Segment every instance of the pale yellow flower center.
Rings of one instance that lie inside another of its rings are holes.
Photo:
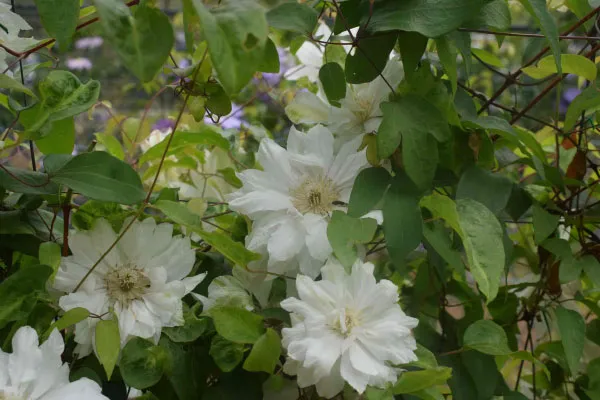
[[[129,264],[114,268],[105,275],[105,284],[108,295],[113,301],[121,303],[124,307],[134,300],[141,299],[151,284],[150,280],[145,274],[143,270],[137,266]]]
[[[360,321],[359,317],[355,311],[345,308],[340,310],[333,322],[332,326],[333,330],[339,334],[344,337],[348,337],[351,333],[353,328],[360,325]]]
[[[292,198],[292,202],[296,209],[303,214],[310,213],[325,215],[332,211],[334,206],[334,202],[338,200],[340,194],[333,181],[327,177],[323,176],[308,177],[297,187],[291,190],[290,194]]]

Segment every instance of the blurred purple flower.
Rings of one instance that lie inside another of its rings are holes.
[[[577,88],[568,88],[562,92],[562,94],[559,105],[559,110],[562,114],[566,113],[568,108],[571,103],[581,92],[581,90]]]
[[[272,87],[277,86],[280,82],[284,74],[291,68],[295,66],[295,62],[293,57],[288,49],[282,48],[277,48],[278,56],[279,58],[280,68],[278,73],[263,73],[262,76],[268,85]]]
[[[82,50],[87,49],[94,49],[99,47],[102,46],[103,42],[103,38],[98,36],[93,36],[89,37],[85,37],[80,39],[75,42],[75,48],[78,49]]]
[[[67,68],[73,70],[81,71],[86,70],[91,70],[93,66],[92,62],[88,58],[82,57],[77,57],[79,58],[75,58],[67,59],[66,64]]]
[[[217,124],[208,116],[204,118],[204,122],[209,125],[218,125],[224,129],[241,129],[242,124],[246,122],[243,118],[243,112],[238,105],[232,103],[232,112],[226,116],[221,117]]]
[[[174,121],[170,119],[158,119],[154,124],[151,129],[151,131],[159,130],[160,131],[166,131],[175,127],[175,121]]]

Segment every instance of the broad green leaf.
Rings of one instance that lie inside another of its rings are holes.
[[[566,359],[571,375],[575,376],[579,370],[580,360],[583,354],[586,329],[584,318],[576,311],[567,309],[559,305],[555,310],[557,322]]]
[[[504,68],[504,64],[502,60],[496,55],[488,51],[481,49],[474,48],[470,51],[485,63],[494,67],[499,68]]]
[[[119,363],[119,369],[125,383],[129,386],[139,389],[144,389],[154,385],[160,380],[163,373],[171,370],[172,361],[169,352],[162,347],[154,345],[151,341],[137,337],[132,337],[121,351],[121,357]]]
[[[349,216],[341,211],[335,210],[327,227],[327,236],[335,255],[343,266],[348,268],[356,261],[357,255],[356,245],[369,242],[373,237],[377,228],[377,221],[370,218],[354,218]]]
[[[276,331],[271,328],[267,328],[266,332],[255,342],[249,355],[245,361],[243,367],[246,371],[272,373],[277,365],[281,351],[281,345],[279,336]]]
[[[223,88],[219,84],[215,83],[208,83],[205,90],[208,94],[205,104],[207,109],[212,113],[219,117],[227,115],[232,112],[232,106],[231,101],[229,97]]]
[[[443,384],[452,376],[452,369],[447,367],[435,367],[437,368],[427,369],[419,371],[406,371],[402,373],[393,388],[393,394],[405,394],[417,392],[430,387]]]
[[[67,71],[53,70],[39,83],[38,88],[40,99],[40,103],[35,106],[36,114],[33,118],[34,124],[27,127],[27,130],[34,133],[40,131],[46,123],[60,120],[77,115],[87,110],[97,102],[100,91],[100,82],[91,80],[84,84],[72,73]]]
[[[215,335],[212,339],[209,353],[219,368],[224,372],[230,372],[236,368],[240,364],[243,359],[245,344],[235,343],[225,339],[220,336]]]
[[[74,157],[57,171],[53,172],[51,178],[52,182],[62,184],[91,199],[127,204],[139,203],[144,199],[145,195],[140,178],[130,165],[104,152],[98,152],[84,153]]]
[[[463,173],[458,184],[456,195],[456,199],[467,198],[477,201],[485,206],[496,215],[499,215],[504,209],[511,195],[513,187],[513,182],[505,176],[498,174],[494,174],[490,172],[473,165]]]
[[[535,242],[539,244],[547,238],[555,231],[559,224],[560,216],[558,215],[551,214],[545,210],[537,204],[534,204],[532,209],[533,213],[533,220],[534,236]]]
[[[217,231],[211,232],[204,231],[202,228],[202,222],[200,217],[189,209],[183,204],[174,201],[164,200],[160,200],[153,206],[161,211],[174,222],[188,227],[201,236],[203,240],[214,248],[234,263],[242,267],[246,267],[250,262],[259,259],[260,256],[246,249],[242,243],[233,241],[230,237]]]
[[[269,37],[265,46],[265,51],[264,56],[258,68],[258,70],[262,72],[273,73],[279,73],[280,69],[280,61],[278,52],[276,47],[272,40]]]
[[[320,68],[319,77],[324,91],[330,104],[339,104],[339,101],[345,97],[346,93],[346,83],[343,69],[337,62],[330,62],[325,64]]]
[[[416,32],[409,32],[407,31],[399,33],[398,38],[398,44],[405,73],[410,80],[418,66],[427,46],[428,38]]]
[[[396,42],[397,36],[397,32],[388,32],[386,33],[359,37],[354,49],[354,54],[348,54],[346,58],[344,71],[347,83],[357,84],[370,82],[379,76],[384,69],[389,59],[389,55]],[[389,62],[398,62],[394,60]]]
[[[419,360],[409,363],[408,365],[417,367],[425,369],[434,368],[438,367],[438,363],[436,358],[434,354],[429,350],[421,345],[417,343],[417,348],[414,352],[418,359]]]
[[[56,38],[60,48],[63,52],[67,50],[75,33],[80,13],[80,5],[78,0],[34,0],[43,26],[46,31],[51,37]]]
[[[585,255],[580,261],[583,267],[584,271],[589,278],[597,288],[600,288],[600,262],[594,257],[590,255]]]
[[[416,31],[427,37],[438,37],[455,30],[478,13],[486,2],[482,0],[404,0],[400,2],[393,0],[386,0],[379,3],[375,8],[372,16],[366,13],[363,17],[365,21],[369,19],[369,29],[375,32],[393,30]]]
[[[40,244],[39,251],[39,260],[41,264],[46,265],[53,269],[52,279],[54,277],[60,265],[61,261],[61,246],[54,242],[45,242]]]
[[[200,19],[202,30],[208,43],[211,59],[216,70],[221,83],[228,94],[234,94],[240,91],[250,80],[260,65],[269,32],[265,11],[262,6],[251,0],[224,0],[218,6],[209,10],[200,0],[193,0],[196,11]]]
[[[452,46],[450,41],[445,37],[440,37],[435,40],[439,58],[441,62],[445,72],[449,79],[451,83],[453,93],[456,93],[457,87],[458,72],[457,69],[457,53],[456,49]]]
[[[420,202],[420,206],[428,209],[432,213],[434,218],[443,220],[454,230],[462,236],[462,232],[459,221],[456,204],[450,197],[445,196],[435,193],[431,195],[423,197]]]
[[[14,90],[19,92],[24,93],[34,98],[38,97],[28,88],[16,80],[6,74],[0,74],[0,89]]]
[[[508,340],[505,331],[497,324],[489,320],[479,320],[470,325],[466,330],[463,337],[463,346],[476,350],[482,353],[493,355],[504,355],[512,353],[512,351],[508,345]]]
[[[165,63],[174,44],[174,32],[168,17],[161,10],[144,5],[139,5],[133,14],[125,4],[118,0],[94,0],[103,30],[103,35],[113,47],[127,68],[139,79],[143,82],[150,82],[161,69]]]
[[[595,81],[597,74],[597,68],[593,61],[583,56],[575,54],[563,54],[561,57],[561,61],[562,73],[568,73],[580,76],[590,81]],[[548,56],[539,61],[538,65],[522,68],[523,72],[535,79],[542,79],[558,72],[553,56]]]
[[[110,380],[113,371],[118,359],[121,346],[118,322],[111,320],[101,320],[96,325],[94,338],[95,342],[95,350],[99,360],[103,366],[109,380]]]
[[[193,342],[206,332],[209,326],[209,320],[205,317],[198,318],[191,310],[184,311],[184,324],[180,326],[170,327],[163,328],[163,332],[175,343],[182,343]]]
[[[213,319],[216,330],[222,337],[236,343],[254,343],[262,336],[265,331],[262,317],[244,309],[234,307],[224,306],[211,309],[210,314]]]
[[[422,239],[423,227],[421,212],[419,205],[419,192],[412,182],[405,175],[401,175],[394,178],[389,189],[384,197],[383,212],[383,228],[385,236],[387,249],[394,264],[399,267],[404,264],[406,256],[420,244]]]
[[[376,167],[362,170],[357,176],[353,185],[348,206],[348,215],[352,217],[360,217],[372,210],[381,200],[389,185],[391,177],[387,171],[383,168]]]
[[[290,31],[302,34],[310,34],[317,24],[318,12],[306,4],[301,4],[294,2],[290,2],[281,4],[267,12],[266,16],[268,24],[272,27],[283,30]]]
[[[470,270],[481,291],[486,297],[489,304],[496,296],[505,263],[505,253],[503,247],[499,245],[503,240],[503,229],[499,221],[489,209],[482,204],[472,199],[458,199],[456,203],[460,227],[463,233],[462,237],[469,264]]]
[[[434,222],[427,224],[423,224],[423,235],[427,243],[448,263],[450,267],[454,268],[462,275],[464,275],[464,267],[461,256],[461,252],[454,248],[451,237],[442,224]]]
[[[228,140],[212,128],[206,127],[197,132],[175,131],[167,156],[180,153],[184,147],[185,149],[191,145],[198,145],[215,146],[227,150],[229,149],[230,145]],[[139,162],[143,163],[161,158],[168,142],[164,140],[149,149],[140,157]]]
[[[591,341],[600,346],[600,319],[594,319],[587,324],[586,331],[586,337]]]
[[[538,27],[540,28],[549,44],[551,50],[553,54],[558,73],[562,73],[561,68],[561,51],[558,37],[559,35],[555,20],[550,13],[547,7],[546,0],[519,0],[521,3],[532,17]]]
[[[598,264],[594,256],[589,255],[585,255],[579,259],[574,259],[573,257],[565,259],[562,259],[559,268],[559,279],[561,284],[563,284],[579,279],[583,270],[585,265],[592,265],[600,267],[600,264]]]
[[[121,144],[117,138],[109,134],[105,134],[97,133],[96,138],[99,144],[103,145],[108,153],[117,158],[123,160],[125,156],[122,144]]]
[[[520,351],[514,352],[509,355],[510,359],[525,360],[536,364],[536,368],[540,368],[549,379],[552,376],[549,370],[545,364],[533,355],[528,351]]]
[[[81,307],[77,307],[69,310],[63,314],[63,316],[51,325],[46,334],[48,334],[54,329],[61,331],[82,321],[89,317],[90,313],[87,309]]]
[[[0,329],[4,327],[8,323],[26,317],[33,308],[36,302],[38,293],[44,291],[46,282],[52,273],[52,269],[43,265],[36,265],[32,266],[23,266],[15,273],[11,275],[0,283],[0,304],[3,304],[0,308]]]
[[[483,24],[496,29],[500,31],[504,31],[509,29],[511,25],[511,18],[509,6],[506,0],[494,0],[482,6],[478,20]]]
[[[397,102],[385,102],[380,105],[380,107],[383,112],[383,118],[378,130],[376,138],[377,140],[377,149],[379,158],[384,159],[389,157],[396,151],[402,140],[401,132],[402,122],[401,117],[399,114],[401,107]]]
[[[35,141],[36,145],[41,152],[45,154],[72,154],[75,144],[75,125],[73,117],[68,117],[68,118],[52,122],[51,128],[45,136]]]
[[[565,117],[564,128],[565,131],[570,131],[575,125],[581,116],[583,111],[595,111],[600,109],[600,96],[597,89],[592,85],[591,87],[587,88],[574,99],[569,106]]]

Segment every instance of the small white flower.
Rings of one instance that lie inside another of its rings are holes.
[[[212,280],[208,288],[208,297],[203,296],[192,292],[193,297],[202,302],[203,306],[203,312],[206,312],[216,306],[233,306],[252,311],[254,308],[251,295],[245,289],[241,281],[234,276],[227,275],[223,275]]]
[[[94,270],[77,292],[71,293],[94,264],[116,239],[117,235],[106,220],[98,219],[92,230],[76,232],[70,239],[71,256],[63,258],[54,283],[54,288],[69,293],[59,299],[59,306],[66,311],[81,306],[102,319],[111,319],[111,308],[117,315],[122,344],[131,336],[136,336],[158,340],[163,327],[181,326],[184,322],[181,299],[203,280],[205,273],[188,278],[195,261],[195,253],[188,237],[172,237],[173,227],[170,223],[157,225],[153,218],[148,218],[143,221],[136,221],[117,244]],[[91,353],[95,326],[99,318],[87,319],[77,324],[75,330],[75,340],[79,345],[77,351],[81,356]]]
[[[357,152],[358,141],[350,142],[343,146],[338,154],[334,155],[334,138],[330,131],[322,126],[315,126],[306,133],[291,128],[286,151],[271,139],[262,140],[256,157],[264,170],[245,170],[237,175],[243,183],[242,188],[228,196],[230,208],[247,215],[254,221],[252,231],[247,240],[247,247],[253,251],[261,252],[261,248],[266,247],[269,257],[269,271],[283,273],[287,270],[295,272],[298,265],[303,273],[313,277],[317,276],[320,268],[332,252],[327,236],[327,225],[332,211],[348,201],[355,178],[362,169],[368,166],[365,151]],[[275,271],[276,266],[285,269]]]
[[[397,286],[386,279],[377,283],[373,275],[373,264],[358,261],[353,266],[350,276],[337,261],[329,262],[322,270],[323,280],[316,282],[305,276],[299,275],[296,281],[299,298],[287,298],[280,306],[291,313],[292,327],[282,329],[283,343],[288,352],[288,361],[284,367],[286,373],[297,375],[298,385],[303,388],[314,384],[320,396],[331,398],[342,390],[345,381],[361,394],[368,385],[382,387],[389,382],[396,382],[399,370],[392,365],[402,364],[417,360],[415,355],[416,343],[410,331],[416,326],[419,320],[405,315],[398,304]]]
[[[323,123],[338,137],[341,144],[367,133],[376,132],[381,122],[383,114],[380,108],[381,103],[387,101],[393,90],[389,87],[396,88],[404,76],[399,59],[392,59],[387,64],[381,76],[368,83],[355,85],[351,84],[347,85],[345,98],[340,101],[341,107],[336,107],[328,105],[317,96],[309,92],[299,92],[294,99],[286,108],[287,115],[294,123],[310,124]]]
[[[288,80],[297,80],[303,77],[307,77],[310,82],[317,82],[319,79],[319,71],[323,63],[324,46],[318,43],[315,43],[307,39],[298,49],[295,54],[299,61],[299,65],[296,66],[289,69],[284,76]],[[318,28],[314,35],[317,40],[328,41],[332,34],[331,29],[324,23],[320,23]]]
[[[157,129],[153,130],[140,144],[141,149],[144,153],[154,146],[160,143],[172,133],[172,128],[168,128],[164,130]]]
[[[226,195],[232,192],[235,188],[226,182],[220,170],[234,166],[226,151],[216,148],[210,151],[205,149],[203,163],[200,163],[197,170],[189,170],[190,184],[178,181],[170,183],[172,187],[177,187],[180,189],[179,196],[184,199],[197,198],[201,198],[219,201],[224,201]]]
[[[55,329],[44,343],[39,345],[37,332],[29,326],[25,326],[18,329],[12,339],[12,353],[5,353],[0,349],[0,399],[17,400],[108,400],[108,398],[102,395],[100,385],[86,377],[73,382],[69,382],[69,365],[62,362],[61,355],[64,350],[64,341],[59,332]]]

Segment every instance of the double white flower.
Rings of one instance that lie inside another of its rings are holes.
[[[29,326],[25,326],[18,329],[12,339],[12,345],[13,353],[4,353],[0,348],[0,399],[19,400],[108,400],[108,398],[102,395],[100,385],[86,377],[73,382],[69,382],[69,365],[62,362],[61,355],[64,350],[64,340],[58,331],[54,330],[43,344],[39,345],[37,332]]]
[[[270,139],[262,139],[256,158],[264,170],[246,170],[238,174],[244,187],[228,196],[230,208],[248,216],[253,220],[253,227],[246,244],[249,249],[261,253],[266,249],[269,255],[268,270],[279,273],[296,272],[298,267],[302,273],[315,278],[320,269],[332,252],[327,236],[327,224],[332,211],[348,201],[357,173],[368,165],[365,150],[357,152],[359,142],[355,140],[345,144],[338,153],[334,155],[334,137],[327,128],[317,125],[305,133],[291,128],[286,150]]]
[[[205,273],[188,278],[195,261],[195,253],[188,237],[173,237],[173,227],[170,223],[157,225],[153,218],[148,218],[143,221],[135,221],[117,244],[97,266],[77,291],[73,292],[79,283],[116,239],[117,235],[105,219],[97,220],[92,230],[76,232],[70,239],[69,245],[73,255],[63,258],[54,282],[54,288],[69,293],[59,299],[59,306],[66,311],[81,306],[95,315],[75,325],[75,340],[78,344],[77,352],[82,356],[89,354],[92,348],[95,327],[98,319],[112,319],[112,311],[117,315],[122,345],[131,335],[158,341],[163,327],[181,326],[184,322],[181,299],[203,280]]]
[[[299,275],[296,282],[299,298],[287,298],[280,306],[291,313],[292,328],[283,328],[283,344],[287,349],[289,358],[284,367],[286,373],[296,375],[299,387],[315,385],[320,396],[330,398],[339,393],[347,382],[360,393],[364,392],[367,385],[382,387],[396,381],[399,371],[394,365],[408,363],[417,359],[414,353],[417,344],[411,334],[411,329],[417,326],[418,320],[405,315],[398,304],[397,286],[386,279],[377,283],[373,275],[373,264],[356,261],[349,276],[338,262],[329,262],[322,270],[322,280],[316,282],[305,276]]]

